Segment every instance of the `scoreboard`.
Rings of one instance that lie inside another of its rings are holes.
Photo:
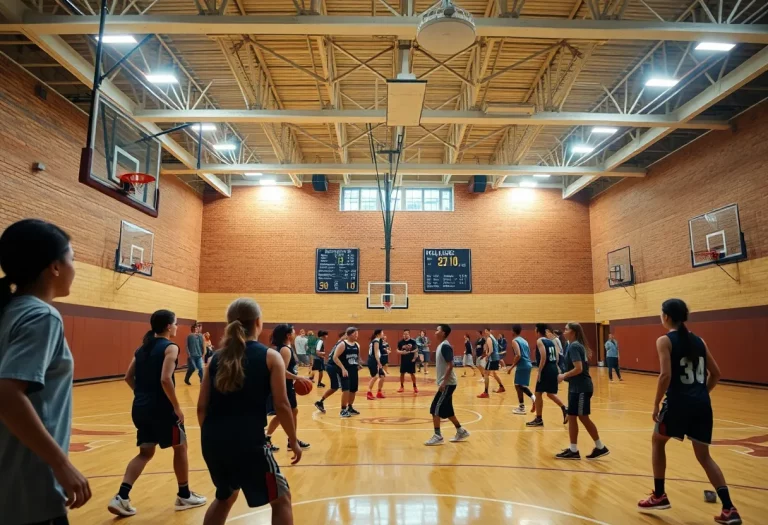
[[[359,293],[358,277],[359,273],[359,249],[354,248],[348,249],[328,249],[318,248],[316,252],[316,280],[315,289],[316,293]]]
[[[423,260],[423,282],[424,292],[467,293],[472,291],[471,266],[471,249],[424,249]]]

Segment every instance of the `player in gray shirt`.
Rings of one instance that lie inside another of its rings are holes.
[[[87,479],[72,465],[67,456],[71,432],[72,402],[73,358],[65,339],[62,318],[51,303],[55,298],[69,295],[75,272],[69,236],[55,225],[38,220],[22,220],[8,227],[0,238],[0,266],[5,275],[0,281],[0,420],[0,522],[4,525],[19,525],[42,522],[58,525],[67,525],[67,508],[80,508],[92,497]],[[16,286],[15,293],[11,293],[11,284]]]
[[[424,445],[431,446],[443,445],[444,441],[440,427],[441,419],[449,419],[454,425],[456,429],[456,435],[449,441],[458,442],[466,440],[470,434],[461,425],[455,415],[452,402],[452,397],[457,385],[457,379],[453,368],[453,349],[447,339],[451,332],[451,327],[445,324],[438,325],[435,335],[438,342],[436,352],[436,379],[438,390],[431,405],[430,412],[433,418],[434,434]]]

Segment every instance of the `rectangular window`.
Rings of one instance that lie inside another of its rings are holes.
[[[432,212],[453,211],[453,188],[428,188],[409,187],[407,188],[400,188],[392,192],[390,200],[390,209],[400,211],[427,211]],[[383,199],[379,189],[375,187],[342,187],[340,206],[341,211],[377,211],[381,210]]]

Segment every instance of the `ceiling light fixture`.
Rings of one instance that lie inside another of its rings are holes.
[[[539,178],[549,178],[552,176],[549,174],[535,174],[532,176]]]
[[[538,186],[538,183],[530,181],[521,181],[519,184],[520,187],[527,188],[534,188]]]
[[[726,43],[710,42],[700,42],[695,48],[695,50],[700,51],[717,51],[726,52],[732,50],[735,46],[735,44]]]
[[[178,80],[175,75],[166,73],[161,73],[155,74],[149,73],[145,74],[145,78],[150,82],[156,84],[177,84]]]
[[[276,180],[274,179],[261,179],[259,182],[260,185],[265,186],[275,186],[276,184]]]
[[[674,87],[680,81],[677,79],[666,77],[652,77],[647,80],[645,84],[646,87],[660,87],[667,88]]]
[[[131,35],[104,35],[102,42],[108,44],[137,44],[136,38]],[[100,37],[96,36],[96,41]]]
[[[219,143],[221,144],[216,144],[212,147],[218,151],[233,151],[237,149],[237,147],[235,144],[227,143]]]
[[[216,125],[211,123],[203,123],[201,124],[194,124],[190,126],[190,130],[191,129],[195,131],[200,131],[202,128],[202,131],[216,131],[217,129]]]
[[[243,174],[246,177],[261,177],[263,174],[264,173],[256,172],[247,172]]]
[[[590,153],[596,149],[592,146],[584,144],[577,144],[571,147],[572,152],[584,154]]]
[[[602,134],[611,135],[617,132],[619,128],[611,127],[593,127],[591,131],[592,133],[597,134]]]

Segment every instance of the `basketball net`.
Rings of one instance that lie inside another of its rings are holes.
[[[129,192],[139,196],[147,184],[156,181],[155,177],[147,174],[139,173],[126,173],[119,177],[121,181],[129,186]]]
[[[702,251],[695,253],[696,257],[703,260],[707,260],[711,262],[716,261],[720,259],[720,252],[716,251]]]
[[[390,313],[391,313],[392,309],[392,303],[391,301],[385,300],[384,302],[383,300],[383,305],[385,312]]]

